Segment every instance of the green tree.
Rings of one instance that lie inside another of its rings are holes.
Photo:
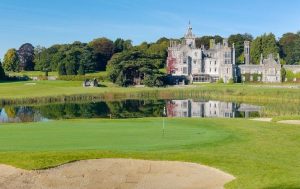
[[[286,69],[282,67],[281,70],[281,82],[285,82],[287,71],[286,73]]]
[[[251,60],[253,64],[258,64],[261,56],[262,53],[264,57],[267,57],[270,53],[271,55],[272,53],[275,58],[279,52],[279,48],[277,45],[276,39],[274,34],[270,33],[271,34],[265,34],[261,36],[259,36],[252,41],[250,50]]]
[[[65,65],[66,64],[62,63],[58,65],[58,74],[61,75],[66,75],[67,74],[66,71]]]
[[[3,66],[3,68],[7,71],[11,71],[15,72],[18,71],[19,61],[19,60],[16,49],[9,49],[6,53],[4,57]]]
[[[99,70],[105,70],[108,60],[112,57],[114,50],[114,43],[110,40],[106,38],[97,38],[99,39],[95,39],[89,43],[89,46],[92,48],[96,58],[96,62],[97,64],[96,69]]]
[[[283,34],[279,41],[280,49],[280,53],[281,57],[285,60],[286,64],[291,64],[289,65],[295,64],[299,64],[300,62],[300,33],[295,33],[297,34],[291,33],[285,33],[287,34]]]
[[[199,48],[202,46],[200,45],[204,45],[204,48],[207,49],[209,48],[210,44],[210,39],[215,39],[215,43],[217,44],[218,43],[222,43],[223,38],[221,36],[217,35],[213,36],[203,36],[199,38],[196,38],[196,47]]]
[[[132,48],[132,41],[130,40],[126,40],[119,38],[115,40],[114,45],[114,53],[116,53],[121,52],[125,50],[130,50],[128,49]]]
[[[83,64],[80,64],[78,71],[78,75],[85,75],[85,69]]]
[[[237,64],[240,64],[244,62],[244,59],[239,58],[242,56],[243,58],[244,46],[244,41],[252,41],[253,39],[253,38],[250,34],[244,33],[246,34],[238,34],[230,35],[228,39],[229,44],[231,45],[235,44],[235,49]]]
[[[144,51],[135,49],[131,51],[124,51],[120,53],[115,54],[109,62],[107,67],[108,75],[111,81],[121,86],[126,86],[138,84],[144,84],[148,86],[161,86],[163,83],[163,78],[164,74],[160,73],[157,65],[161,60],[161,56],[157,55],[149,54]]]
[[[3,68],[2,65],[2,64],[0,60],[0,81],[3,80],[7,79],[6,78],[6,76]]]
[[[51,53],[50,55],[49,50],[43,47],[37,46],[39,47],[35,48],[35,53],[34,60],[35,70],[43,71],[47,70],[50,71],[51,69]]]

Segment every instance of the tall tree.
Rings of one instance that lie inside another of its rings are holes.
[[[0,62],[0,81],[3,80],[5,80],[6,76],[5,75],[4,69],[3,69],[1,61]]]
[[[204,45],[204,48],[208,49],[210,45],[210,40],[213,39],[214,39],[216,44],[218,43],[222,43],[223,37],[219,36],[220,35],[216,35],[214,36],[203,36],[199,38],[196,38],[196,47],[199,48],[202,46],[200,45]]]
[[[130,50],[128,49],[132,48],[132,41],[130,40],[126,40],[119,38],[115,40],[114,45],[114,53],[116,53],[121,52],[125,50]]]
[[[97,38],[99,39],[95,39],[89,43],[89,45],[93,50],[96,57],[97,66],[96,69],[99,70],[105,70],[106,68],[107,63],[110,59],[113,54],[114,50],[114,43],[110,40],[106,38]]]
[[[18,51],[17,51],[20,63],[19,64],[19,70],[22,71],[24,70],[29,71],[34,69],[34,61],[33,63],[34,57],[34,49],[33,45],[29,43],[25,43],[20,47]]]
[[[11,71],[15,72],[18,71],[19,61],[19,60],[16,49],[9,49],[6,53],[4,57],[3,66],[3,68],[7,71]]]
[[[254,64],[258,64],[261,56],[262,53],[264,57],[266,57],[270,54],[274,54],[273,55],[275,58],[279,52],[279,48],[277,45],[276,39],[274,34],[270,33],[271,34],[266,34],[257,37],[252,41],[250,51],[251,58],[251,62]]]
[[[121,86],[125,86],[139,84],[143,83],[148,86],[159,86],[163,84],[162,80],[163,74],[159,72],[159,70],[157,66],[159,61],[161,61],[161,56],[146,53],[142,50],[132,50],[130,51],[123,51],[125,52],[115,54],[109,62],[107,67],[109,77],[113,82]]]
[[[280,53],[281,57],[285,60],[287,64],[300,64],[300,33],[295,33],[297,34],[291,33],[285,33],[287,34],[283,34],[279,41],[280,49]]]
[[[235,49],[237,64],[243,63],[244,61],[243,55],[244,49],[244,41],[252,41],[253,39],[253,38],[250,34],[244,33],[246,34],[234,34],[229,36],[228,41],[230,45],[235,44]]]

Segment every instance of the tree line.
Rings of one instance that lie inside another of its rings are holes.
[[[2,65],[4,69],[0,68],[0,80],[5,71],[2,70],[15,72],[22,71],[31,71],[33,70],[46,72],[51,71],[56,71],[61,75],[82,75],[93,72],[107,70],[109,79],[114,82],[122,86],[126,86],[136,84],[145,84],[151,86],[158,86],[163,85],[165,74],[159,71],[166,66],[167,48],[169,44],[169,39],[163,37],[153,43],[144,42],[137,46],[133,46],[131,40],[126,40],[119,38],[114,41],[106,38],[98,38],[88,43],[84,43],[77,41],[71,44],[57,44],[47,48],[39,46],[34,47],[28,43],[24,44],[18,49],[10,49],[6,52]],[[251,63],[258,64],[261,54],[265,56],[271,53],[276,57],[279,52],[282,64],[300,64],[300,32],[296,33],[284,33],[281,38],[276,39],[275,35],[271,33],[262,35],[255,38],[249,34],[234,34],[229,36],[228,41],[230,45],[235,44],[237,64],[242,64],[244,60],[244,41],[247,40],[251,42],[251,48],[250,52],[251,58]],[[221,42],[224,37],[218,36],[203,36],[196,39],[196,45],[199,49],[203,44],[205,48],[209,48],[210,39],[215,39],[216,43]]]

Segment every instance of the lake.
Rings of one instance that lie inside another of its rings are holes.
[[[191,117],[230,118],[237,118],[260,117],[262,114],[264,107],[259,105],[249,104],[245,103],[225,102],[213,100],[198,100],[186,99],[184,100],[132,100],[112,101],[106,102],[102,101],[98,102],[80,103],[46,104],[48,105],[16,106],[7,106],[0,108],[0,123],[25,122],[36,122],[62,119],[83,118],[112,118],[117,119],[151,117],[160,117],[164,116],[171,117]],[[164,115],[164,107],[166,111]]]

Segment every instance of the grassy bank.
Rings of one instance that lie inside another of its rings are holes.
[[[234,175],[238,178],[227,185],[226,188],[238,188],[249,189],[258,188],[265,189],[278,188],[295,189],[300,187],[300,169],[299,165],[300,153],[300,127],[282,124],[257,122],[240,119],[167,119],[165,132],[162,131],[162,118],[146,118],[144,119],[109,120],[76,120],[54,121],[39,123],[17,124],[7,124],[0,126],[0,162],[27,169],[39,169],[54,166],[74,160],[110,157],[135,158],[161,160],[176,160],[200,163],[219,168]]]
[[[287,102],[300,103],[300,93],[298,88],[283,88],[271,87],[268,85],[248,85],[236,84],[232,85],[220,84],[209,84],[195,85],[184,87],[152,88],[140,88],[132,87],[126,88],[120,87],[108,82],[101,83],[103,87],[95,88],[86,88],[82,87],[82,82],[78,81],[29,81],[27,82],[0,83],[0,99],[2,103],[19,103],[23,102],[27,103],[52,102],[59,102],[89,99],[102,99],[147,98],[160,98],[164,99],[169,98],[207,98],[219,100],[251,102],[280,102],[278,103]]]

